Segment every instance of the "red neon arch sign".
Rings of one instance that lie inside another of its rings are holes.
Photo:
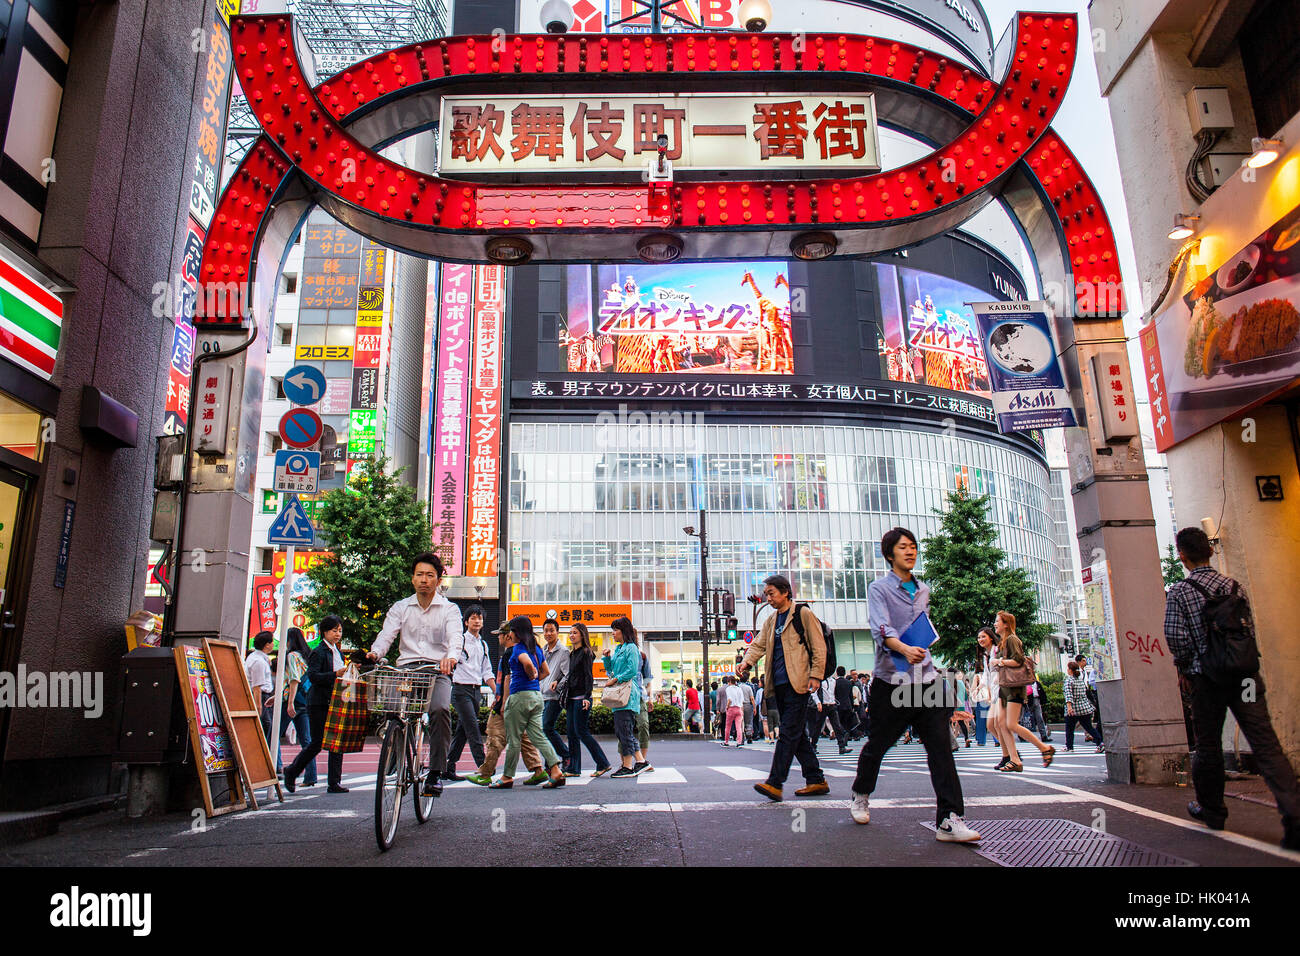
[[[667,34],[630,37],[517,36],[500,38],[459,36],[417,44],[372,57],[313,87],[301,68],[288,16],[239,17],[232,20],[232,44],[240,82],[264,132],[236,171],[219,202],[204,248],[197,324],[223,326],[243,322],[264,224],[278,198],[294,187],[365,233],[368,225],[393,246],[444,258],[482,261],[485,239],[507,233],[545,242],[545,237],[635,235],[667,229],[682,235],[736,233],[769,237],[817,228],[848,236],[887,228],[886,236],[935,234],[970,215],[1019,169],[1048,202],[1057,221],[1064,261],[1079,282],[1119,287],[1119,259],[1108,219],[1094,187],[1050,125],[1066,92],[1077,48],[1077,20],[1072,15],[1018,14],[1011,62],[1001,85],[925,49],[872,37],[844,35]],[[669,73],[711,77],[709,82],[836,75],[859,82],[880,83],[944,106],[969,120],[958,135],[928,155],[900,169],[854,178],[635,185],[499,186],[447,180],[388,161],[344,127],[389,102],[452,82],[516,79],[522,84],[574,79],[592,81],[651,77]],[[1122,302],[1081,301],[1080,313],[1122,310]],[[558,242],[539,258],[561,260],[578,255],[554,255]],[[608,239],[598,240],[600,251],[588,258],[609,256]]]

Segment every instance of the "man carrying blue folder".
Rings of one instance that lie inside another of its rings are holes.
[[[910,723],[924,745],[937,803],[937,840],[944,842],[975,842],[981,836],[963,821],[964,800],[949,742],[949,720],[953,706],[927,647],[938,637],[928,619],[929,587],[912,574],[917,558],[917,540],[910,531],[897,527],[885,533],[881,541],[881,551],[892,570],[868,586],[869,616],[875,644],[875,665],[869,691],[870,730],[868,742],[861,752],[852,789],[851,816],[859,824],[869,823],[869,795],[875,790],[882,758]]]

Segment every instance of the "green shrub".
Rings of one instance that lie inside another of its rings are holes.
[[[613,714],[610,709],[600,704],[595,704],[590,711],[589,728],[593,735],[597,734],[606,735],[614,733]]]
[[[649,729],[651,734],[673,734],[680,733],[682,728],[681,711],[678,707],[670,704],[657,704],[649,712]]]
[[[1064,678],[1061,673],[1040,675],[1039,679],[1046,697],[1042,703],[1045,720],[1050,723],[1064,722],[1064,697],[1063,684]]]

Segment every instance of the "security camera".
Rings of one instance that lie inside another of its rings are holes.
[[[549,0],[543,5],[540,15],[541,22],[548,34],[566,34],[573,24],[573,12],[567,0]]]

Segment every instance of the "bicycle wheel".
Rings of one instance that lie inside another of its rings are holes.
[[[426,713],[412,723],[412,738],[414,759],[412,767],[414,806],[417,821],[422,824],[430,817],[433,803],[436,798],[432,796],[423,796],[422,791],[427,776],[430,771],[431,742]]]
[[[407,768],[406,727],[401,721],[391,720],[380,751],[375,792],[375,833],[381,852],[391,848],[399,820],[402,793]]]

